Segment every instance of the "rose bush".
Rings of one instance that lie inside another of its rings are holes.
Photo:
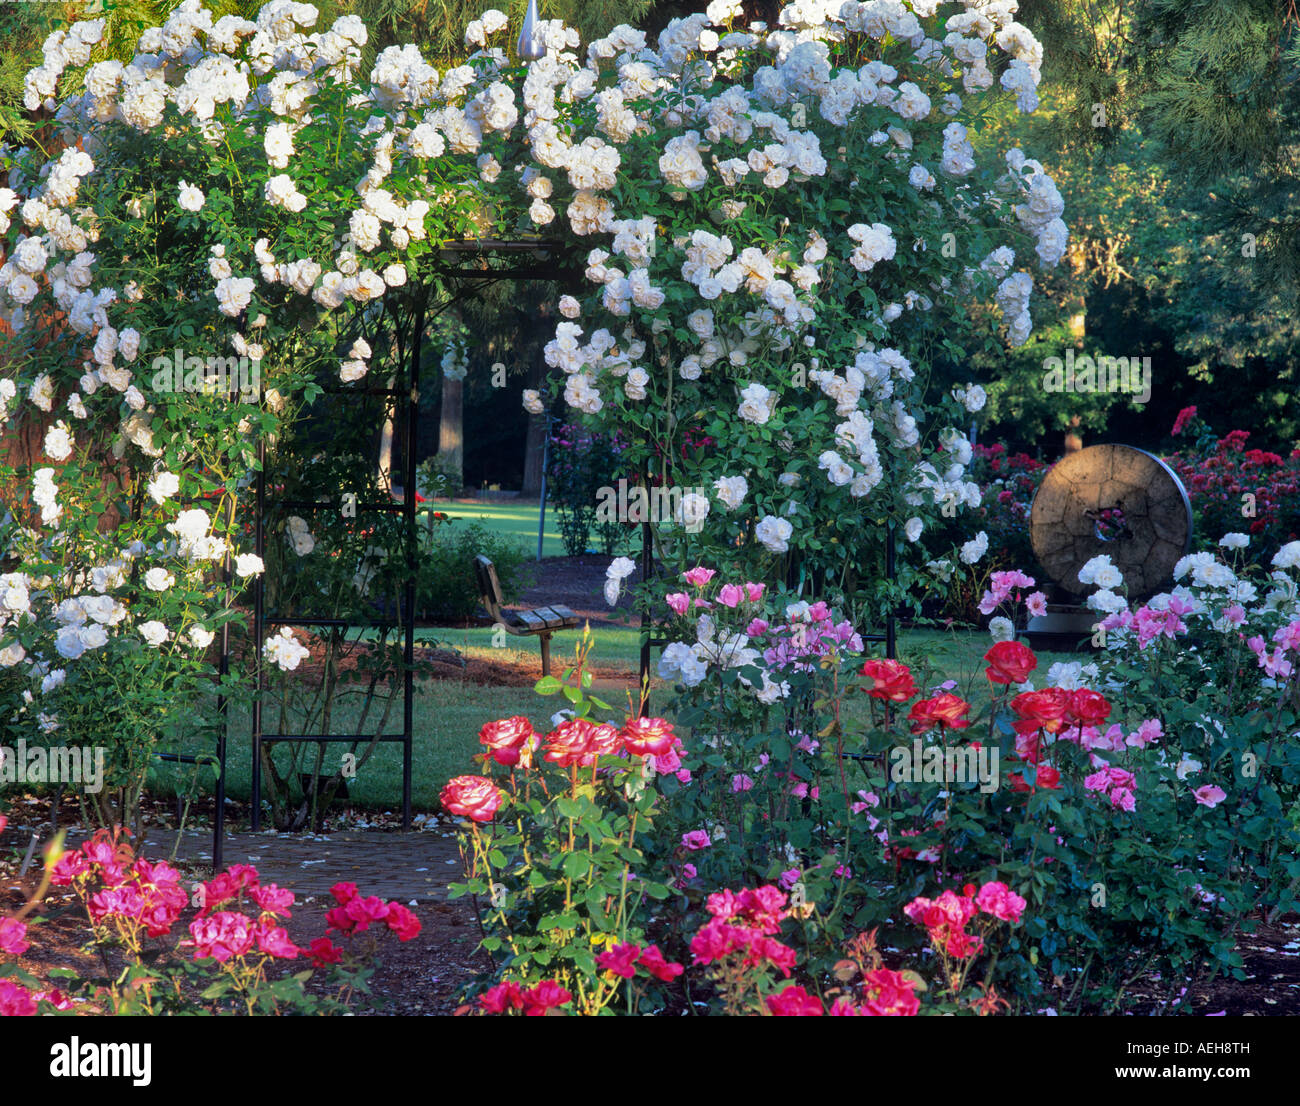
[[[293,892],[263,882],[254,866],[237,864],[186,892],[180,873],[168,864],[137,857],[125,837],[101,830],[75,851],[62,851],[62,834],[46,855],[45,879],[18,917],[0,919],[0,953],[17,958],[29,948],[26,917],[51,885],[70,888],[81,902],[91,928],[91,942],[112,972],[101,979],[63,968],[48,972],[68,989],[44,988],[13,960],[0,964],[0,1014],[72,1013],[152,1016],[193,1012],[197,1008],[213,1014],[335,1014],[346,1012],[370,975],[381,926],[405,943],[420,933],[420,922],[405,905],[360,896],[355,885],[341,882],[332,889],[337,905],[326,914],[326,932],[303,948],[293,942],[284,927],[296,904]],[[199,908],[183,939],[173,932],[191,905]],[[283,962],[308,959],[313,968],[286,975]],[[318,969],[328,969],[323,987],[306,988]],[[329,935],[336,932],[346,940],[340,947]],[[356,936],[370,929],[367,940]]]

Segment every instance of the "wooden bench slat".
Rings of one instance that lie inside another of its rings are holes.
[[[547,622],[533,611],[529,610],[520,610],[511,612],[511,613],[518,617],[522,623],[526,625],[532,632],[539,632],[547,628]]]

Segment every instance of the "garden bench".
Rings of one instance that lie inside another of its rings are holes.
[[[474,569],[482,604],[496,623],[512,635],[521,636],[538,635],[541,654],[543,676],[550,675],[550,638],[555,631],[578,626],[581,620],[574,612],[565,606],[556,604],[533,609],[509,610],[504,608],[501,587],[494,565],[487,556],[480,554],[474,558]]]

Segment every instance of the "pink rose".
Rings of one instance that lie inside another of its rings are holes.
[[[5,917],[0,919],[0,951],[15,956],[20,955],[29,948],[29,944],[26,940],[27,927],[24,923],[13,918]]]
[[[276,925],[266,917],[259,922],[256,934],[256,940],[259,950],[277,958],[288,959],[296,959],[301,950],[291,941],[285,929]]]
[[[715,570],[704,568],[698,566],[682,574],[684,580],[688,583],[696,587],[705,587],[716,574]]]
[[[1213,808],[1226,797],[1226,792],[1217,786],[1208,784],[1194,790],[1197,803],[1208,808]]]
[[[746,594],[746,598],[751,602],[756,602],[760,601],[765,591],[766,584],[760,583],[746,582],[744,586]]]
[[[745,599],[744,590],[737,584],[727,584],[722,586],[717,597],[717,601],[726,607],[734,609]]]
[[[672,610],[678,615],[685,615],[689,609],[690,601],[690,597],[685,593],[670,593],[665,598],[667,603]]]

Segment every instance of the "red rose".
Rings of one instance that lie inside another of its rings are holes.
[[[578,766],[587,767],[594,763],[597,757],[615,752],[618,748],[619,734],[615,728],[607,724],[597,725],[583,718],[567,719],[547,736],[545,758],[562,767]]]
[[[1076,724],[1099,726],[1103,724],[1111,712],[1111,706],[1104,696],[1097,692],[1087,689],[1078,689],[1069,692],[1066,713],[1068,722],[1072,725]]]
[[[670,982],[684,972],[684,966],[678,963],[666,961],[660,949],[655,945],[649,945],[642,951],[639,962],[652,976],[664,982]]]
[[[601,970],[610,972],[617,976],[624,978],[631,978],[635,976],[635,966],[641,952],[641,947],[634,944],[617,944],[608,951],[600,954],[597,958],[597,965]]]
[[[344,906],[358,895],[358,889],[355,883],[351,882],[340,882],[335,884],[331,888],[331,894],[340,906]]]
[[[1020,720],[1012,725],[1018,733],[1032,732],[1039,729],[1055,734],[1063,728],[1068,704],[1068,693],[1058,688],[1050,688],[1041,690],[1021,693],[1011,700],[1010,707]]]
[[[787,987],[777,993],[767,997],[766,1002],[771,1013],[776,1016],[824,1016],[824,1010],[820,1000],[806,991],[802,986],[795,984]]]
[[[525,1016],[545,1016],[551,1009],[565,1005],[571,1001],[572,997],[571,993],[556,982],[547,980],[522,994]]]
[[[502,793],[491,780],[481,777],[463,775],[451,779],[440,793],[440,800],[444,808],[451,814],[469,818],[477,822],[490,821],[501,804]]]
[[[880,968],[863,973],[862,986],[864,998],[862,1013],[868,1016],[915,1016],[919,1009],[919,1001],[914,994],[915,981],[891,969]]]
[[[1040,788],[1051,790],[1060,789],[1060,777],[1057,769],[1049,765],[1037,765],[1036,770],[1036,782],[1033,788],[1025,780],[1022,773],[1014,773],[1009,778],[1013,792],[1024,793]]]
[[[389,906],[376,896],[363,897],[359,896],[350,901],[345,907],[340,908],[346,916],[353,921],[356,932],[362,932],[368,929],[371,923],[383,921],[388,917]]]
[[[624,746],[630,754],[641,756],[660,756],[668,752],[672,747],[674,739],[673,725],[663,718],[631,718],[624,724],[620,735]]]
[[[480,742],[488,749],[491,756],[496,762],[505,766],[513,766],[519,763],[522,751],[536,747],[538,739],[530,721],[521,715],[488,723],[482,727],[479,733]]]
[[[872,680],[874,685],[867,690],[867,694],[873,697],[896,702],[903,702],[915,695],[917,691],[909,667],[895,660],[868,660],[862,667],[860,674]]]
[[[384,920],[389,930],[397,936],[399,941],[404,942],[411,940],[421,932],[422,926],[415,914],[406,907],[396,902],[389,902],[387,906],[387,914]]]
[[[517,982],[507,981],[493,987],[479,997],[480,1008],[487,1014],[504,1014],[507,1010],[523,1008],[523,994]]]
[[[1037,667],[1037,660],[1033,652],[1026,646],[1016,641],[1001,641],[994,644],[986,653],[983,659],[987,661],[986,675],[992,683],[1007,685],[1023,683],[1028,679],[1029,673]]]
[[[913,705],[909,712],[908,719],[912,724],[911,729],[913,733],[920,733],[939,726],[955,729],[969,727],[969,720],[965,717],[971,705],[959,697],[950,693],[943,693],[930,699],[919,701]]]
[[[314,939],[310,944],[309,953],[315,966],[322,967],[341,962],[343,951],[331,941],[329,937],[324,936]]]

